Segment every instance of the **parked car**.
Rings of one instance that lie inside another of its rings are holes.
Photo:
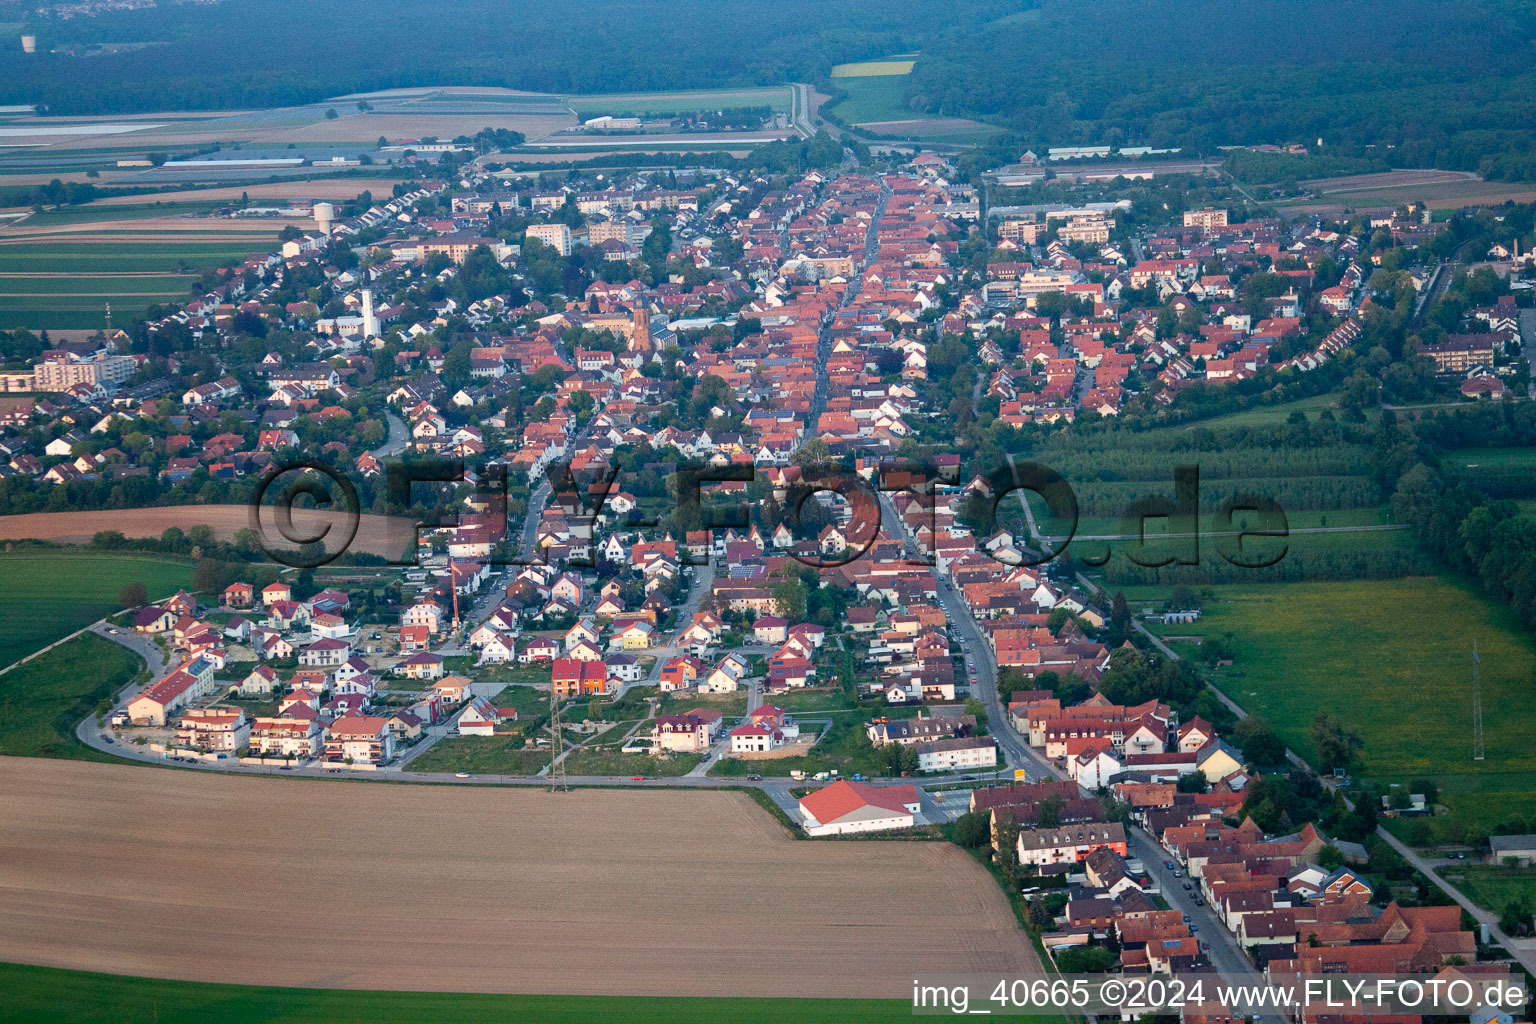
[[[1181,884],[1185,890],[1192,890],[1192,883],[1186,881]]]
[[[642,774],[639,774],[631,776],[631,781],[641,781],[645,780],[646,776]]]

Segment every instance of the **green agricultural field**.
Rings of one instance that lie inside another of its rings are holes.
[[[1468,863],[1439,869],[1446,880],[1479,905],[1498,914],[1511,902],[1523,902],[1529,906],[1536,906],[1536,869],[1498,866]]]
[[[832,68],[831,77],[837,79],[866,77],[901,76],[910,74],[916,62],[913,58],[891,58],[891,59],[840,64]]]
[[[190,562],[167,557],[49,550],[0,553],[0,668],[118,609],[116,594],[125,584],[143,582],[152,599],[159,599],[191,586],[192,570]]]
[[[23,231],[37,228],[86,223],[106,223],[114,221],[127,221],[174,216],[190,213],[207,213],[222,207],[230,207],[231,201],[208,201],[127,203],[110,205],[91,203],[46,210],[40,213],[34,213],[18,226]],[[208,221],[208,230],[218,230],[220,226],[217,221]]]
[[[142,659],[133,652],[105,638],[86,633],[0,676],[0,755],[56,757],[108,761],[114,759],[78,742],[73,734],[77,723],[135,679],[145,667]],[[0,1007],[0,1021],[6,1020]]]
[[[1362,735],[1364,744],[1356,774],[1374,781],[1408,783],[1423,776],[1437,780],[1450,813],[1435,822],[1488,827],[1517,808],[1526,817],[1536,811],[1536,748],[1529,739],[1536,724],[1536,706],[1528,698],[1536,675],[1536,641],[1520,630],[1508,608],[1490,602],[1469,585],[1448,577],[1412,577],[1395,580],[1215,587],[1198,626],[1167,627],[1175,635],[1232,633],[1236,649],[1235,665],[1217,673],[1214,682],[1245,709],[1266,718],[1300,756],[1317,763],[1309,725],[1319,710],[1334,714]],[[1482,763],[1472,761],[1471,679],[1473,638],[1481,655],[1487,757]],[[1139,590],[1126,595],[1136,601],[1154,596],[1154,592]]]
[[[440,740],[404,768],[408,772],[470,772],[479,774],[533,776],[549,763],[550,751],[524,747],[522,735],[498,734],[493,736],[449,736]]]
[[[61,296],[80,294],[162,294],[187,297],[194,275],[187,274],[115,274],[59,277],[37,276],[0,276],[0,297],[45,293]]]
[[[850,124],[869,122],[924,119],[927,115],[911,110],[906,103],[906,92],[909,80],[904,74],[867,77],[838,78],[836,88],[846,93],[846,97],[825,108],[836,114],[844,122]]]
[[[52,272],[73,274],[152,273],[185,273],[178,266],[194,269],[213,266],[275,248],[276,231],[269,239],[259,235],[232,241],[136,242],[118,241],[95,243],[76,242],[0,244],[0,275],[29,272]]]
[[[1460,449],[1448,454],[1446,458],[1451,464],[1469,468],[1490,467],[1536,467],[1536,448],[1506,448],[1472,448]]]
[[[208,984],[129,977],[0,963],[0,1023],[27,1024],[67,1020],[79,1024],[201,1024],[212,1019],[225,1024],[319,1024],[356,1020],[387,1024],[432,1020],[471,1024],[504,1024],[509,1021],[535,1021],[551,1023],[608,1022],[627,1024],[777,1024],[783,1020],[803,1024],[877,1024],[911,1012],[904,1000],[836,1000],[510,995],[303,989]]]

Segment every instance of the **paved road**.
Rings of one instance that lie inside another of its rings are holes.
[[[793,94],[793,126],[803,137],[808,139],[814,136],[815,130],[811,120],[812,101],[811,96],[812,91],[811,86],[801,83],[793,83],[791,87]]]
[[[1459,904],[1478,922],[1487,925],[1494,940],[1500,945],[1529,973],[1536,977],[1536,952],[1532,948],[1530,940],[1513,939],[1499,928],[1499,915],[1481,908],[1438,874],[1433,864],[1415,852],[1381,826],[1376,833],[1415,868],[1421,872]]]
[[[392,411],[388,411],[386,415],[388,426],[388,437],[384,444],[377,448],[372,450],[372,454],[379,459],[398,454],[406,448],[410,441],[410,434],[403,420]]]
[[[1031,780],[1064,778],[1063,773],[1028,744],[1010,725],[997,690],[997,666],[993,655],[970,611],[954,590],[941,577],[939,590],[940,602],[970,661],[979,670],[971,691],[986,705],[991,734],[996,738],[1005,761],[1012,768],[1024,768]],[[1131,850],[1157,882],[1170,908],[1187,915],[1203,944],[1210,962],[1230,981],[1255,972],[1236,939],[1207,906],[1195,905],[1196,891],[1183,889],[1182,881],[1164,866],[1167,854],[1150,834],[1135,825],[1126,827]],[[904,522],[894,518],[910,554],[916,554],[917,547]],[[1277,1014],[1264,1017],[1263,1024],[1286,1024]],[[883,507],[896,517],[887,495],[882,495]]]
[[[635,685],[655,685],[659,683],[660,675],[667,661],[682,651],[675,641],[678,633],[687,628],[704,597],[712,592],[715,575],[713,563],[691,567],[690,592],[678,610],[674,630],[668,643],[650,648],[643,653],[656,659],[646,678],[635,683],[624,685],[617,696],[622,695]]]

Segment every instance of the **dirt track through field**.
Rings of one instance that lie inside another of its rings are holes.
[[[902,997],[910,992],[912,971],[1040,974],[1041,965],[993,880],[959,848],[936,842],[796,842],[742,793],[675,790],[546,792],[541,790],[415,786],[235,777],[78,762],[0,757],[0,960],[127,974],[283,986],[537,993],[791,997]]]
[[[0,541],[25,539],[48,540],[74,544],[89,542],[98,531],[115,530],[130,538],[159,537],[169,526],[186,530],[198,525],[212,526],[217,540],[232,541],[236,532],[251,526],[248,505],[187,505],[133,509],[26,514],[0,517]],[[408,545],[409,525],[403,522],[391,523],[389,516],[362,515],[350,550],[389,557],[405,547],[391,542],[396,535]],[[296,536],[314,536],[330,521],[322,510],[294,509],[294,530],[288,532]],[[298,546],[284,541],[282,531],[271,529],[272,520],[262,515],[272,547],[286,549]],[[333,529],[342,529],[338,521]]]

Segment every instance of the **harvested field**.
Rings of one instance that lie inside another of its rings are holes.
[[[628,148],[621,150],[571,150],[564,152],[514,152],[497,154],[498,161],[509,164],[551,164],[562,165],[577,162],[585,163],[600,158],[623,156],[629,158],[638,155],[670,154],[689,151],[687,146],[675,146],[667,149],[650,149]],[[713,147],[699,147],[717,153],[723,153],[740,158],[749,155],[749,149],[720,149]],[[626,165],[618,164],[614,166],[628,169]]]
[[[505,129],[521,132],[532,141],[575,124],[575,118],[567,114],[482,113],[461,115],[441,114],[428,110],[420,113],[389,110],[347,115],[334,120],[321,120],[305,126],[285,130],[281,135],[284,142],[328,142],[345,143],[376,140],[380,135],[395,140],[432,134],[448,140],[459,135],[472,135],[484,128]]]
[[[40,224],[36,226],[24,221],[5,233],[4,239],[41,240],[45,237],[68,236],[61,239],[73,242],[116,242],[153,241],[168,237],[173,241],[192,234],[209,235],[215,240],[226,238],[273,237],[287,224],[312,225],[312,218],[299,216],[239,219],[228,217],[218,218],[178,216],[124,218],[111,216],[111,211],[102,211],[102,218],[71,223]]]
[[[541,790],[410,786],[232,777],[126,766],[5,758],[0,759],[0,820],[7,822],[6,855],[0,862],[0,960],[188,980],[383,990],[784,997],[900,997],[910,992],[911,972],[1040,974],[1042,966],[990,875],[954,845],[934,842],[796,842],[743,794],[681,790],[545,792]],[[302,864],[304,896],[286,898],[283,873]]]
[[[963,118],[927,118],[903,120],[861,122],[853,126],[878,135],[918,138],[962,137],[994,133],[1000,131],[998,127],[977,121]]]
[[[1400,169],[1392,171],[1307,180],[1298,182],[1299,186],[1321,194],[1331,194],[1355,191],[1373,191],[1385,188],[1395,188],[1458,181],[1481,181],[1474,172],[1428,169]]]
[[[581,119],[605,114],[618,115],[664,114],[713,109],[724,106],[771,106],[775,111],[788,112],[791,105],[790,87],[782,85],[737,89],[703,90],[649,93],[620,93],[569,95],[564,99]]]
[[[872,77],[910,74],[915,64],[915,59],[890,58],[891,59],[840,64],[832,67],[831,78]]]
[[[194,202],[238,199],[244,194],[254,201],[260,199],[352,199],[364,191],[370,191],[377,197],[389,197],[395,183],[404,179],[399,177],[361,178],[327,177],[323,178],[295,178],[288,181],[201,189],[193,189],[143,195],[113,196],[93,201],[90,207],[135,204],[150,202]]]
[[[174,526],[186,530],[199,524],[212,527],[217,539],[230,541],[238,530],[250,527],[250,511],[246,505],[186,505],[117,510],[38,513],[0,517],[0,540],[35,539],[71,543],[88,543],[95,532],[114,529],[129,537],[158,537],[168,528]],[[364,514],[350,550],[387,556],[393,555],[390,534],[392,521],[389,517]],[[309,533],[317,532],[330,520],[323,510],[295,509],[293,518],[296,529]],[[404,520],[395,520],[393,526],[403,540],[409,537],[410,528]],[[292,547],[281,540],[281,535],[269,529],[269,534],[279,547]]]

